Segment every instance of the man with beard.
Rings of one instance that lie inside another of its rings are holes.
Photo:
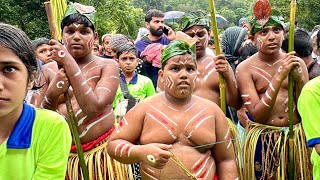
[[[140,55],[143,50],[150,44],[155,43],[159,43],[167,46],[174,37],[174,32],[172,29],[164,26],[164,13],[158,10],[154,9],[148,11],[145,17],[145,25],[146,27],[149,31],[148,35],[145,36],[140,40],[135,43],[135,47],[137,48],[138,52],[138,56],[140,59]],[[143,74],[149,77],[152,81],[155,87],[156,87],[158,76],[158,72],[160,69],[159,67],[155,67],[150,63],[145,61],[143,65],[144,66],[146,70],[146,74]],[[168,30],[168,35],[164,34],[164,29]]]

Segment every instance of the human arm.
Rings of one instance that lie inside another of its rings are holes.
[[[108,154],[112,157],[118,161],[123,163],[130,164],[138,162],[144,162],[156,168],[162,168],[171,156],[171,153],[167,150],[171,148],[171,145],[156,143],[141,145],[136,145],[140,139],[140,136],[143,130],[143,123],[145,116],[145,112],[148,105],[145,101],[141,102],[128,112],[120,122],[118,128],[114,130],[109,140],[108,149]],[[150,160],[150,156],[154,158],[154,164]]]
[[[298,60],[299,64],[293,68],[292,69],[292,75],[294,79],[294,96],[296,103],[300,95],[301,91],[304,86],[308,81],[309,79],[307,67],[304,61],[301,59],[297,57],[294,57]]]
[[[232,140],[232,136],[230,128],[227,120],[225,116],[219,108],[219,111],[215,112],[216,119],[215,120],[216,142],[224,142],[222,143],[218,143],[214,145],[212,149],[213,155],[213,157],[216,163],[217,170],[216,172],[218,176],[219,180],[228,179],[236,179],[238,176],[238,172],[236,162],[235,152]]]
[[[318,118],[320,114],[320,93],[319,95],[320,86],[319,77],[308,82],[302,90],[301,94],[298,100],[298,111],[301,117],[301,120],[304,131],[307,141],[307,145],[310,147],[315,147],[316,150],[319,155],[320,153],[320,123],[318,122]]]
[[[217,56],[215,62],[217,72],[222,74],[224,78],[226,87],[226,95],[227,105],[228,105],[236,109],[242,108],[241,107],[241,100],[235,76],[233,71],[229,64],[224,55],[221,54]]]
[[[59,115],[55,113],[50,112],[50,115],[47,114],[38,114],[42,116],[47,115],[47,118],[51,118],[50,122],[46,119],[41,127],[42,131],[38,136],[39,142],[34,142],[37,146],[35,151],[36,155],[35,156],[37,159],[36,164],[36,168],[33,175],[32,179],[36,180],[39,179],[59,179],[64,180],[67,168],[68,156],[70,152],[71,142],[71,134],[68,125],[64,119]],[[49,124],[43,124],[48,123]]]
[[[65,50],[63,46],[56,41],[52,40],[50,41],[52,48],[56,53],[53,53],[53,59],[59,64],[63,66],[66,72],[69,81],[71,85],[76,99],[82,111],[89,117],[94,117],[103,112],[108,105],[112,104],[119,84],[119,76],[118,67],[115,61],[110,60],[100,61],[96,63],[96,66],[91,69],[87,70],[81,69],[80,68],[74,58]],[[86,77],[86,74],[92,69],[96,68],[100,70],[98,74],[99,76]],[[91,78],[100,78],[94,87],[88,83]],[[66,52],[65,56],[61,57],[57,54],[61,51]],[[91,57],[94,58],[94,56]]]

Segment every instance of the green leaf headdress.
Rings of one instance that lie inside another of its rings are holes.
[[[252,27],[250,32],[252,36],[253,35],[257,32],[261,30],[262,30],[263,27],[268,26],[281,26],[284,30],[285,25],[284,23],[284,19],[281,15],[279,11],[275,9],[272,9],[271,12],[271,16],[267,19],[266,20],[265,24],[261,24],[257,19],[256,17],[252,19],[251,23]]]
[[[84,16],[93,24],[95,24],[95,15],[96,11],[94,7],[92,6],[88,6],[78,3],[73,3],[71,2],[68,7],[64,16],[63,19],[73,14],[79,13],[80,14]]]
[[[187,13],[183,16],[181,18],[179,22],[180,23],[180,27],[181,31],[185,31],[191,27],[194,26],[198,25],[199,26],[203,26],[207,29],[210,30],[210,19],[209,19],[207,14],[206,14],[202,11],[194,11],[196,12],[191,12]]]
[[[196,51],[195,44],[189,45],[186,41],[182,40],[174,40],[161,51],[161,64],[162,66],[171,58],[178,55],[182,55],[187,53],[191,55],[195,63],[196,63]]]

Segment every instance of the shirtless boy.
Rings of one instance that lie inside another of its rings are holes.
[[[61,24],[62,31],[62,35],[64,46],[52,39],[50,42],[54,62],[46,65],[43,69],[46,69],[46,81],[43,92],[44,96],[41,106],[45,108],[57,111],[68,119],[68,117],[64,96],[64,92],[68,92],[71,100],[76,123],[83,149],[85,152],[86,161],[91,161],[94,165],[88,166],[89,176],[95,179],[108,179],[108,173],[110,178],[117,177],[119,174],[106,167],[100,166],[107,163],[109,168],[114,166],[109,166],[110,161],[107,162],[108,155],[106,151],[100,149],[106,149],[108,137],[113,130],[114,120],[114,115],[112,106],[119,83],[119,76],[118,67],[115,61],[95,56],[92,52],[93,44],[98,37],[94,25],[94,19],[95,9],[91,6],[87,6],[77,3],[70,3]],[[81,179],[81,173],[78,167],[78,159],[77,154],[70,153],[67,174],[67,179]],[[74,144],[71,151],[75,152]],[[58,63],[62,68],[58,70]]]
[[[108,148],[108,153],[117,160],[124,163],[132,163],[141,162],[141,173],[142,179],[186,179],[190,178],[205,179],[213,179],[216,173],[219,179],[236,179],[238,176],[233,146],[231,139],[231,133],[225,117],[219,106],[212,102],[203,98],[193,95],[194,90],[197,77],[195,55],[194,48],[182,40],[174,40],[166,47],[162,53],[162,68],[159,74],[160,81],[164,82],[164,91],[144,100],[127,113],[122,120],[118,129],[115,130],[111,136]],[[182,162],[179,166],[175,161]],[[226,141],[223,143],[217,143],[215,142]],[[185,171],[180,168],[185,166]]]
[[[283,139],[288,128],[283,131],[282,127],[288,127],[288,77],[290,70],[294,79],[294,129],[296,138],[301,138],[301,144],[297,143],[296,146],[302,149],[295,152],[298,160],[298,156],[302,157],[301,152],[307,154],[305,144],[303,144],[304,137],[299,136],[302,130],[300,122],[300,118],[296,107],[296,103],[302,88],[308,80],[308,74],[306,66],[303,60],[295,56],[293,52],[286,54],[280,50],[284,37],[283,19],[280,14],[273,11],[274,12],[264,26],[261,26],[255,18],[252,22],[252,26],[251,33],[254,38],[254,42],[258,48],[258,52],[250,57],[239,65],[236,70],[236,76],[242,99],[247,110],[247,116],[250,121],[242,122],[245,127],[247,124],[247,135],[244,147],[245,167],[245,179],[250,178],[255,172],[256,178],[263,179],[277,179],[282,178],[287,179],[287,161],[286,156],[288,152],[287,139]],[[306,155],[302,168],[296,168],[297,176],[299,172],[307,176],[308,157]],[[302,162],[297,161],[296,166],[298,167]],[[280,173],[279,169],[283,170]]]

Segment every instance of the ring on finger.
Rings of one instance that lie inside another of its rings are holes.
[[[150,162],[155,163],[155,161],[156,161],[154,156],[152,155],[147,155],[147,158]]]

